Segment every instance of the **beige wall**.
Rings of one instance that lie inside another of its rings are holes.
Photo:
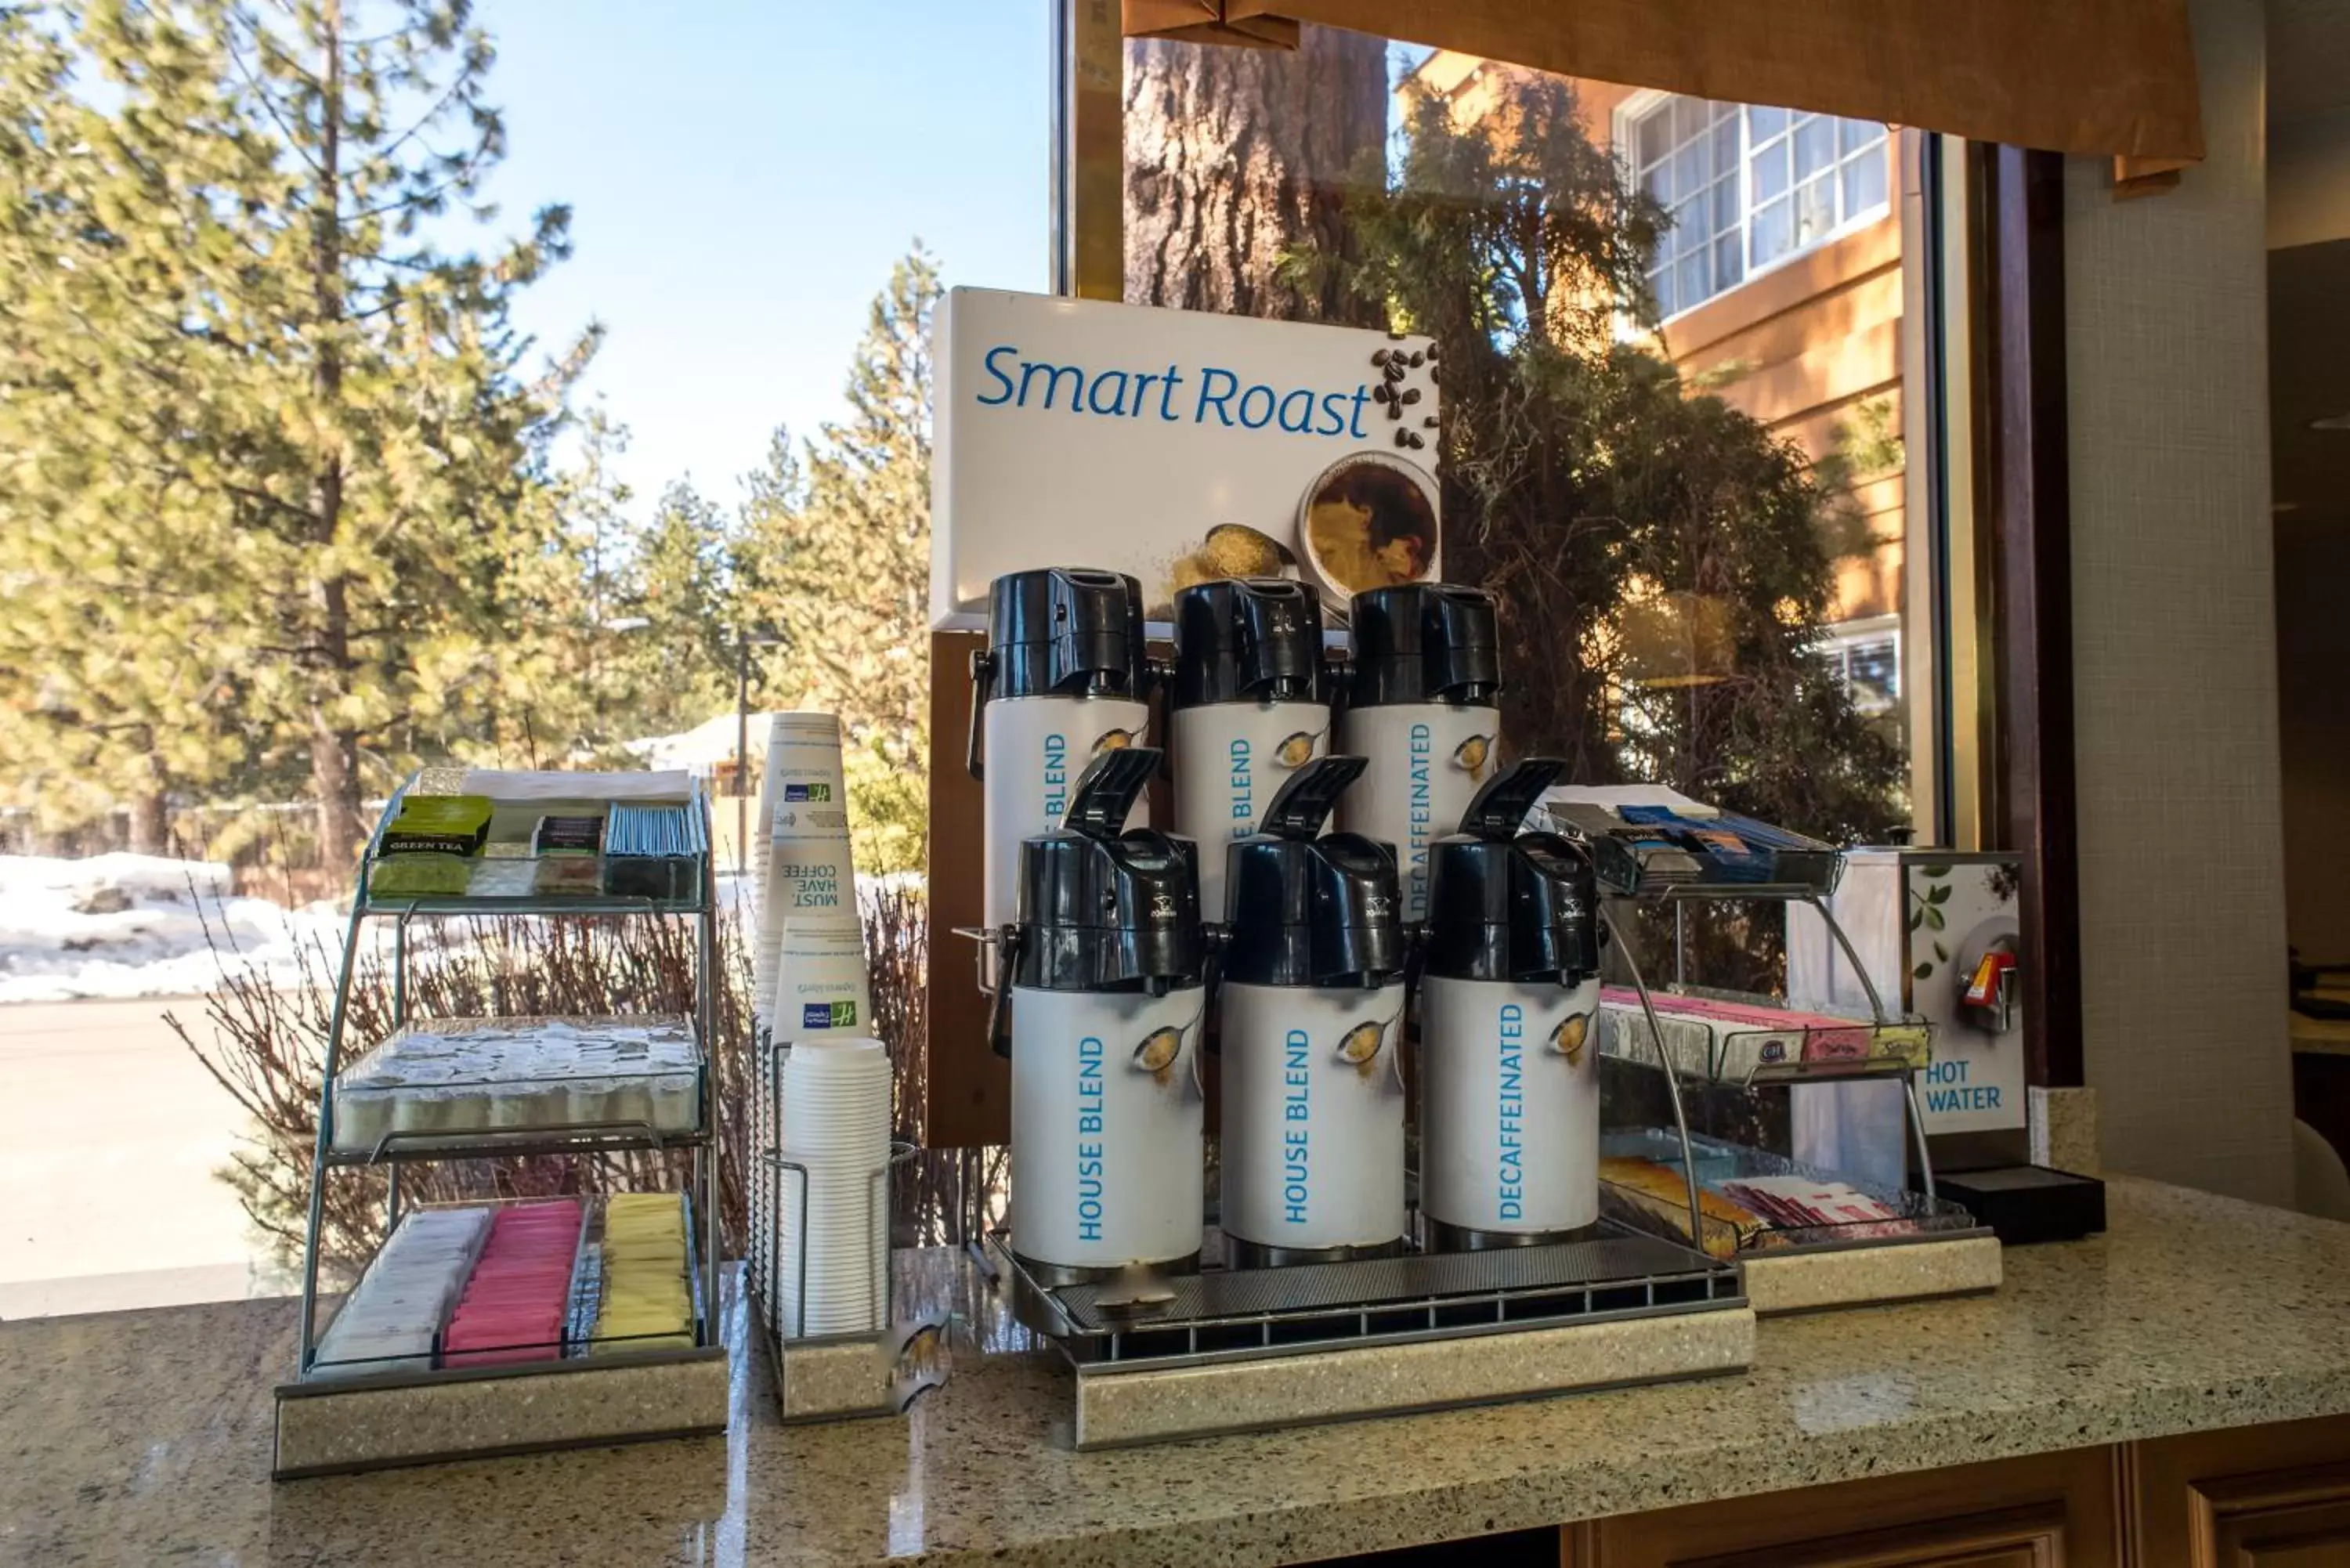
[[[1886,399],[1892,431],[1900,430],[1900,324],[1903,304],[1898,202],[1882,219],[1678,316],[1662,329],[1664,349],[1688,375],[1724,374],[1711,389],[1816,458],[1831,452],[1859,405]],[[1898,467],[1858,486],[1854,496],[1874,547],[1837,562],[1833,620],[1889,614],[1901,607],[1903,505],[1901,471]],[[1447,50],[1431,57],[1417,76],[1419,83],[1447,97],[1461,123],[1472,123],[1490,110],[1498,67]],[[1588,129],[1601,145],[1611,143],[1616,109],[1637,89],[1584,78],[1574,83]],[[1901,188],[1896,139],[1887,138],[1888,191]]]
[[[2107,1168],[2272,1202],[2291,1199],[2290,1073],[2284,1018],[2284,937],[2265,331],[2263,20],[2260,0],[2191,0],[2210,158],[2167,194],[2114,202],[2108,164],[2076,159],[2065,170],[2064,234],[2085,1047]]]

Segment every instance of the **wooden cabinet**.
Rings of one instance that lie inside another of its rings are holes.
[[[2350,1568],[2350,1419],[2334,1418],[2204,1433],[2137,1444],[2126,1453],[2126,1472],[2133,1506],[2137,1568]]]
[[[2101,1448],[1771,1494],[1573,1526],[1565,1532],[1566,1568],[2122,1568],[2116,1450]]]
[[[2217,1431],[1737,1499],[1569,1526],[1563,1533],[1564,1568],[2350,1568],[2350,1417]]]

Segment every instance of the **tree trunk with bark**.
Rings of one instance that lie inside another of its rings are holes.
[[[1381,326],[1378,308],[1324,285],[1301,286],[1276,275],[1282,255],[1309,240],[1326,254],[1347,249],[1341,198],[1350,182],[1378,180],[1387,125],[1387,77],[1383,40],[1343,30],[1308,26],[1295,52],[1150,40],[1128,43],[1124,93],[1126,153],[1125,295],[1130,303],[1244,315]]]
[[[135,793],[129,806],[129,848],[134,853],[160,856],[169,853],[169,835],[167,781],[162,763],[152,752],[153,739],[151,732],[144,739],[150,752],[146,760],[146,779]]]
[[[310,717],[311,784],[317,805],[320,850],[325,868],[338,874],[356,860],[361,838],[358,732],[338,722],[333,711],[350,692],[356,666],[352,658],[348,579],[331,568],[313,587],[314,609]],[[344,109],[342,90],[343,0],[327,0],[323,16],[321,143],[315,183],[313,267],[314,302],[321,331],[315,374],[316,392],[322,409],[332,410],[341,401],[344,263],[341,229],[340,135]],[[344,499],[344,473],[339,450],[330,443],[319,462],[313,493],[314,539],[322,555],[331,550],[338,532]]]

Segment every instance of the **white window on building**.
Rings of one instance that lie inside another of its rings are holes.
[[[1900,619],[1896,614],[1842,623],[1829,627],[1817,649],[1849,690],[1856,710],[1865,716],[1877,717],[1896,711],[1900,701]]]
[[[1617,140],[1642,188],[1667,208],[1672,224],[1661,240],[1648,277],[1660,316],[1669,317],[1690,308],[1887,209],[1887,126],[1877,123],[1760,106],[1742,106],[1671,95],[1642,95],[1618,112]]]

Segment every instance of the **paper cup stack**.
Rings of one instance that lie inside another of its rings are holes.
[[[871,1035],[871,1010],[847,823],[839,721],[830,713],[790,712],[772,715],[764,809],[767,840],[761,883],[761,1016],[778,1044],[823,1037],[858,1038]]]
[[[793,1048],[784,1067],[785,1142],[792,1158],[807,1168],[804,1207],[799,1173],[785,1171],[782,1184],[778,1294],[785,1335],[792,1337],[866,1333],[880,1329],[887,1305],[890,1066],[886,1051],[877,1040],[804,1040]]]
[[[801,1234],[801,1178],[789,1170],[759,1193],[779,1210],[756,1230],[778,1242],[771,1251],[754,1246],[754,1269],[786,1336],[872,1332],[882,1325],[887,1308],[888,1211],[887,1162],[890,1120],[890,1067],[886,1051],[875,1039],[863,932],[850,847],[839,720],[827,712],[773,713],[762,808],[756,1006],[774,1049],[761,1055],[761,1095],[780,1089],[780,1126],[762,1127],[762,1145],[808,1168],[806,1234]],[[802,1259],[806,1262],[806,1302],[801,1301]]]

